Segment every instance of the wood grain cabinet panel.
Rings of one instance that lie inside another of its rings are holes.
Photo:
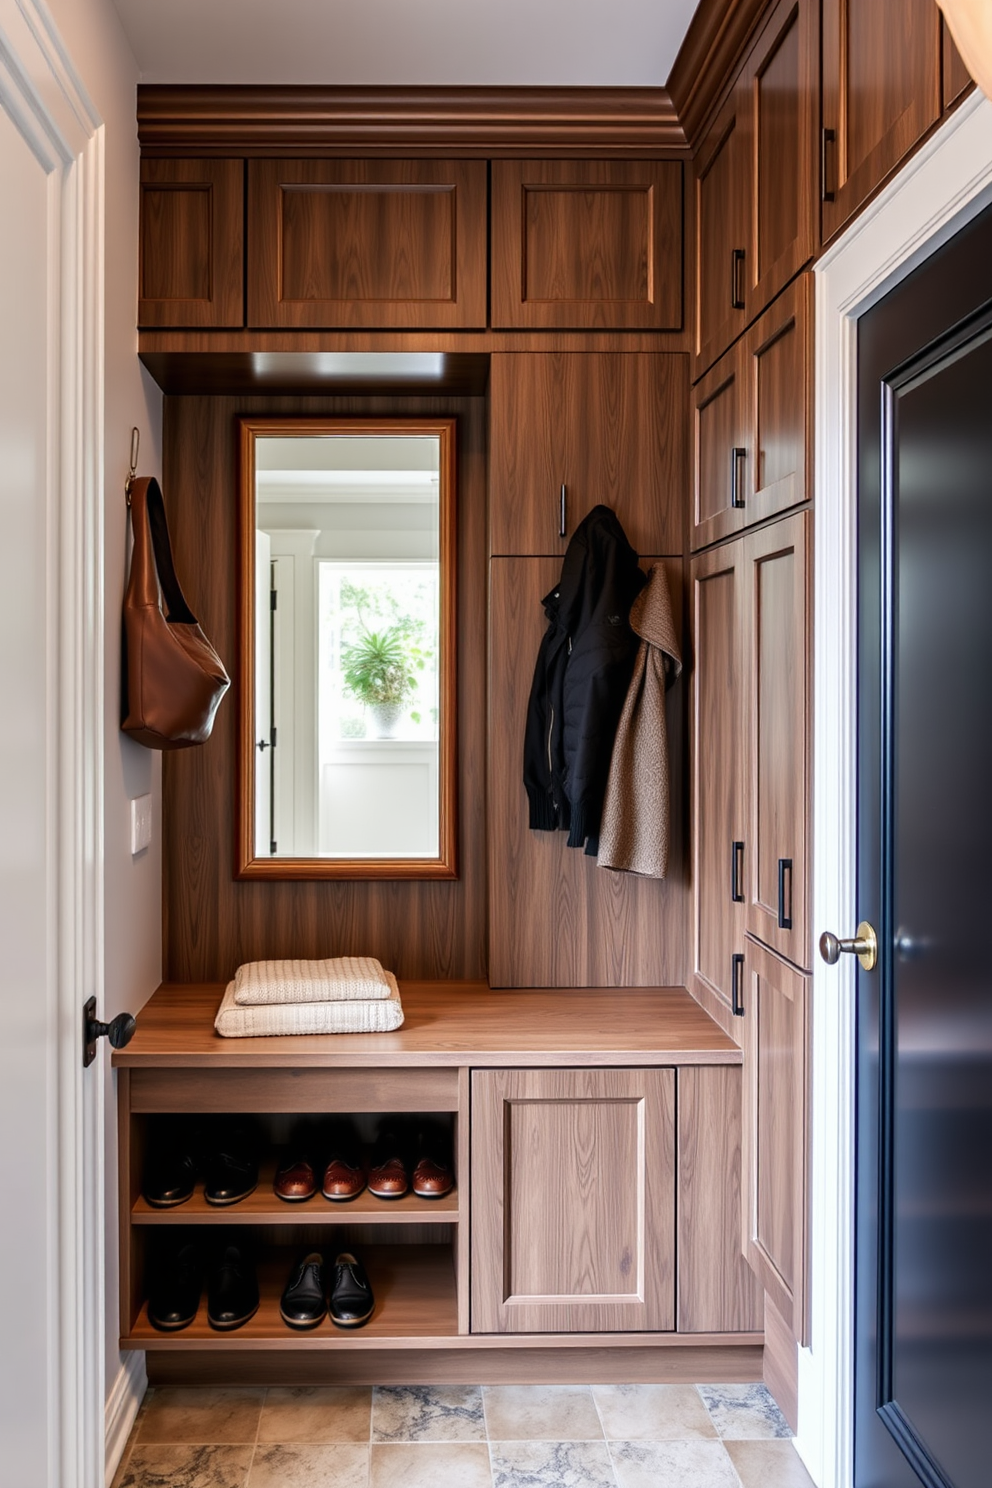
[[[258,327],[481,328],[486,324],[486,166],[484,161],[402,160],[272,160],[249,161],[249,323]]]
[[[685,411],[689,403],[687,357],[672,353],[494,353],[490,377],[490,550],[493,555],[563,555],[577,524],[596,504],[605,503],[615,510],[631,543],[641,554],[682,552],[683,520],[680,497],[686,478]]]
[[[138,326],[149,328],[240,328],[244,323],[243,259],[243,196],[244,164],[241,160],[181,159],[142,159],[140,170],[139,289]]]
[[[494,987],[549,987],[686,985],[688,896],[683,855],[682,780],[682,683],[675,683],[666,700],[670,755],[672,812],[668,879],[661,881],[599,869],[594,858],[566,846],[567,833],[530,831],[523,779],[523,743],[526,711],[539,645],[546,626],[542,600],[560,577],[560,558],[496,558],[491,561],[488,790],[489,858],[489,979]],[[668,559],[666,566],[676,617],[682,614],[681,559]]]
[[[933,0],[822,0],[822,102],[824,177],[822,184],[822,235],[825,242],[840,230],[938,118],[941,111],[941,14]]]
[[[695,169],[696,277],[695,375],[699,377],[734,340],[746,326],[746,269],[748,234],[748,168],[745,94],[738,88],[733,92],[711,126],[700,147]]]
[[[499,328],[635,329],[678,330],[682,324],[683,167],[679,161],[507,160],[492,164],[492,323]]]
[[[750,1267],[800,1343],[806,1342],[807,1211],[808,1199],[807,1147],[808,1099],[809,979],[748,937],[746,948],[743,1032],[743,1250]]]
[[[474,1071],[472,1078],[472,1331],[481,1333],[663,1331],[675,1328],[675,1070],[669,1069]]]
[[[747,365],[739,343],[721,358],[692,389],[694,464],[692,546],[697,549],[739,530],[747,519],[753,463],[751,459],[748,416],[752,404],[746,384]]]
[[[945,20],[942,17],[941,30],[942,70],[942,101],[945,112],[973,82],[972,78],[956,45]]]

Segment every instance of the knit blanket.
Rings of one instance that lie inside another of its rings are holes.
[[[245,963],[238,968],[233,982],[235,1003],[245,1006],[362,1001],[390,998],[395,982],[376,958],[370,957],[338,957],[318,960],[270,960]]]
[[[397,983],[391,973],[384,973],[389,987],[388,996],[364,1000],[315,1001],[251,1006],[240,1005],[236,1002],[234,981],[228,984],[214,1023],[217,1033],[224,1037],[387,1032],[399,1028],[405,1021]]]

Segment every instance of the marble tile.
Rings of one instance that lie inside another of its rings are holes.
[[[590,1386],[525,1386],[489,1386],[484,1389],[486,1423],[490,1441],[583,1441],[603,1439],[603,1430]]]
[[[548,1442],[524,1441],[494,1442],[491,1446],[493,1488],[616,1488],[616,1482],[606,1442],[585,1440]]]
[[[680,1384],[622,1384],[593,1386],[592,1391],[607,1439],[627,1441],[641,1439],[657,1441],[715,1438],[716,1430],[695,1386]]]
[[[763,1384],[725,1384],[721,1385],[700,1385],[696,1387],[707,1408],[720,1437],[725,1440],[792,1438],[791,1431],[769,1391]]]
[[[264,1394],[262,1388],[183,1388],[166,1387],[149,1392],[135,1438],[140,1443],[222,1444],[255,1443]]]
[[[740,1488],[736,1473],[725,1448],[720,1441],[689,1440],[660,1442],[638,1441],[614,1442],[609,1445],[619,1488]]]
[[[469,1442],[455,1443],[434,1443],[374,1444],[371,1448],[370,1488],[491,1488],[492,1482],[488,1449],[484,1443]]]
[[[370,1438],[372,1387],[270,1387],[265,1396],[258,1432],[258,1443],[367,1443]]]
[[[377,1443],[420,1442],[486,1442],[481,1386],[417,1386],[395,1387],[376,1386],[373,1393],[372,1410],[372,1441]]]
[[[201,1445],[191,1446],[137,1443],[133,1448],[119,1488],[246,1488],[248,1473],[254,1449],[252,1445]]]
[[[333,1444],[295,1444],[261,1445],[256,1448],[246,1488],[369,1488],[369,1445],[337,1443]]]
[[[739,1440],[726,1442],[726,1447],[744,1488],[813,1488],[813,1483],[791,1441],[781,1440]]]

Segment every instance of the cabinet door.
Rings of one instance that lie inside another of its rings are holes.
[[[695,376],[699,377],[734,340],[746,325],[747,239],[747,181],[748,165],[745,124],[746,95],[738,88],[721,110],[700,148],[695,175],[697,308]]]
[[[632,545],[640,554],[682,552],[683,518],[679,496],[686,479],[685,430],[688,389],[686,356],[671,353],[494,353],[490,377],[490,542],[493,555],[563,555],[577,524],[597,503],[614,508]]]
[[[743,1028],[744,1078],[743,1107],[743,1248],[745,1257],[778,1311],[791,1325],[797,1342],[806,1342],[807,1199],[809,986],[806,977],[748,938],[746,949]]]
[[[748,850],[744,801],[745,755],[746,648],[744,642],[744,546],[740,540],[694,558],[691,566],[693,667],[691,705],[693,886],[693,993],[705,1008],[738,1038],[733,1009],[738,1000],[744,928],[746,862]]]
[[[486,250],[487,181],[483,160],[250,160],[249,164],[249,324],[258,327],[397,327],[404,328],[484,327],[486,322]]]
[[[941,29],[942,71],[942,101],[945,112],[972,83],[972,79],[950,32],[945,19],[942,18]]]
[[[739,342],[719,360],[694,387],[692,393],[693,418],[694,494],[692,548],[697,549],[731,535],[745,525],[750,507],[752,468],[746,419],[750,404],[745,381],[746,365]]]
[[[560,577],[561,559],[493,558],[490,576],[490,717],[488,771],[489,875],[489,978],[494,987],[660,986],[685,984],[688,930],[682,851],[683,709],[681,682],[665,696],[671,776],[671,844],[668,879],[661,881],[600,869],[593,858],[566,846],[567,833],[529,830],[527,801],[522,779],[525,718],[536,658],[546,624],[541,601]],[[665,560],[675,616],[682,614],[681,558]]]
[[[802,512],[748,535],[744,540],[746,626],[749,654],[747,677],[749,722],[747,795],[749,822],[746,868],[748,932],[799,966],[808,967],[806,842],[807,830],[809,655],[810,597],[808,591],[809,512]]]
[[[810,273],[793,282],[749,330],[740,345],[741,379],[745,396],[745,472],[737,479],[742,498],[744,524],[750,525],[804,502],[810,494],[807,482],[809,432],[812,426],[812,307],[813,277]]]
[[[745,100],[740,116],[746,144],[749,227],[745,268],[747,320],[752,321],[815,253],[818,241],[817,160],[819,105],[818,7],[813,0],[779,0],[748,58],[739,84]]]
[[[507,328],[680,329],[682,324],[683,169],[680,162],[604,160],[506,160],[492,163],[492,314],[494,326]]]
[[[476,1070],[472,1076],[472,1331],[479,1333],[667,1331],[675,1327],[675,1072],[671,1069]]]
[[[940,11],[932,0],[822,0],[822,109],[823,123],[822,240],[831,238],[912,148],[941,112],[940,57],[941,50]]]
[[[242,160],[178,159],[141,159],[138,327],[241,327],[244,323],[243,263],[243,196],[244,164]]]

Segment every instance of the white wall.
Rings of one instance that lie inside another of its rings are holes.
[[[137,242],[139,159],[135,118],[138,69],[111,0],[48,0],[69,54],[105,126],[106,209],[105,414],[106,537],[105,548],[106,622],[105,888],[106,980],[100,1015],[107,1019],[123,1009],[137,1011],[161,980],[161,758],[120,735],[120,605],[126,572],[124,478],[127,470],[131,427],[137,424],[141,433],[140,473],[160,475],[162,398],[136,358]],[[119,1380],[115,1085],[109,1081],[105,1118],[107,1193],[107,1283],[106,1352],[108,1396]],[[129,799],[150,791],[155,799],[153,847],[132,861],[129,848]]]

